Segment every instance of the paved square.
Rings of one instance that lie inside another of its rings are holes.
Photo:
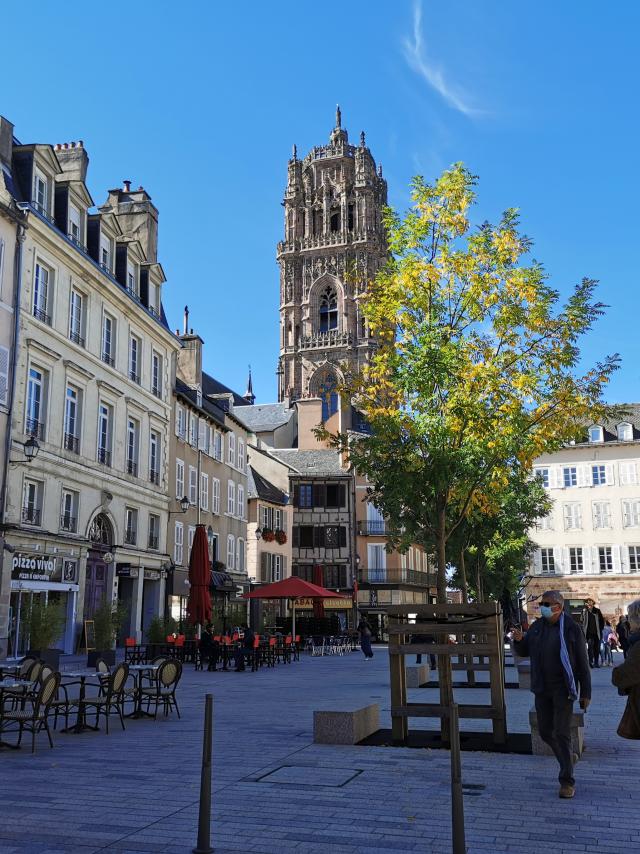
[[[313,766],[296,766],[286,765],[259,778],[258,782],[278,783],[296,785],[323,787],[340,787],[354,779],[361,771],[357,769],[330,768]]]

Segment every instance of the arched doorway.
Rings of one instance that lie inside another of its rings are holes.
[[[104,513],[99,513],[94,518],[89,528],[88,537],[90,544],[86,566],[84,605],[84,619],[90,619],[107,595],[108,567],[104,559],[105,555],[113,544],[113,528],[109,519]]]

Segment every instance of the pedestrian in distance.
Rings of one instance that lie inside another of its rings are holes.
[[[630,625],[628,617],[621,615],[616,627],[616,631],[619,643],[623,653],[624,658],[626,659],[629,646]]]
[[[615,633],[609,620],[605,620],[605,625],[602,634],[601,651],[601,655],[603,666],[613,666],[613,658],[612,635],[615,639]]]
[[[540,607],[541,619],[535,621],[525,635],[518,627],[513,630],[514,648],[518,655],[531,658],[531,690],[534,694],[540,736],[552,749],[559,763],[559,798],[573,798],[575,794],[575,780],[573,774],[574,758],[571,736],[571,725],[574,701],[579,698],[580,707],[586,711],[591,700],[591,677],[584,638],[580,627],[564,610],[564,599],[560,591],[547,591],[542,595]]]
[[[600,651],[603,630],[605,625],[605,621],[601,611],[595,606],[595,602],[593,598],[587,598],[582,612],[581,623],[583,632],[587,642],[589,662],[590,667],[599,667]]]
[[[371,642],[372,632],[371,627],[364,615],[360,620],[357,627],[360,638],[360,646],[366,660],[373,658],[373,652],[371,646]]]
[[[627,696],[627,704],[618,728],[617,732],[621,737],[629,739],[640,739],[640,598],[631,604],[628,609],[628,619],[631,631],[628,637],[628,652],[624,661],[612,671],[612,682],[618,689],[619,693]]]

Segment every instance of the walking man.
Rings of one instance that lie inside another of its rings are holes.
[[[583,635],[577,623],[564,612],[564,599],[560,591],[547,591],[542,596],[540,608],[542,619],[536,621],[524,635],[520,629],[514,628],[513,633],[515,651],[522,656],[531,658],[531,689],[534,694],[540,736],[552,749],[559,763],[559,798],[573,798],[575,793],[575,781],[573,775],[574,758],[570,730],[574,702],[579,696],[580,706],[584,711],[589,707],[591,695],[591,678]]]
[[[599,667],[600,650],[602,635],[605,623],[604,617],[601,611],[595,607],[595,601],[591,598],[585,599],[585,606],[582,612],[582,629],[587,642],[590,667]]]

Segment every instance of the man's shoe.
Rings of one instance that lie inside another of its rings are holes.
[[[559,791],[559,797],[565,799],[570,799],[574,797],[575,793],[575,786],[567,784],[561,784]]]

